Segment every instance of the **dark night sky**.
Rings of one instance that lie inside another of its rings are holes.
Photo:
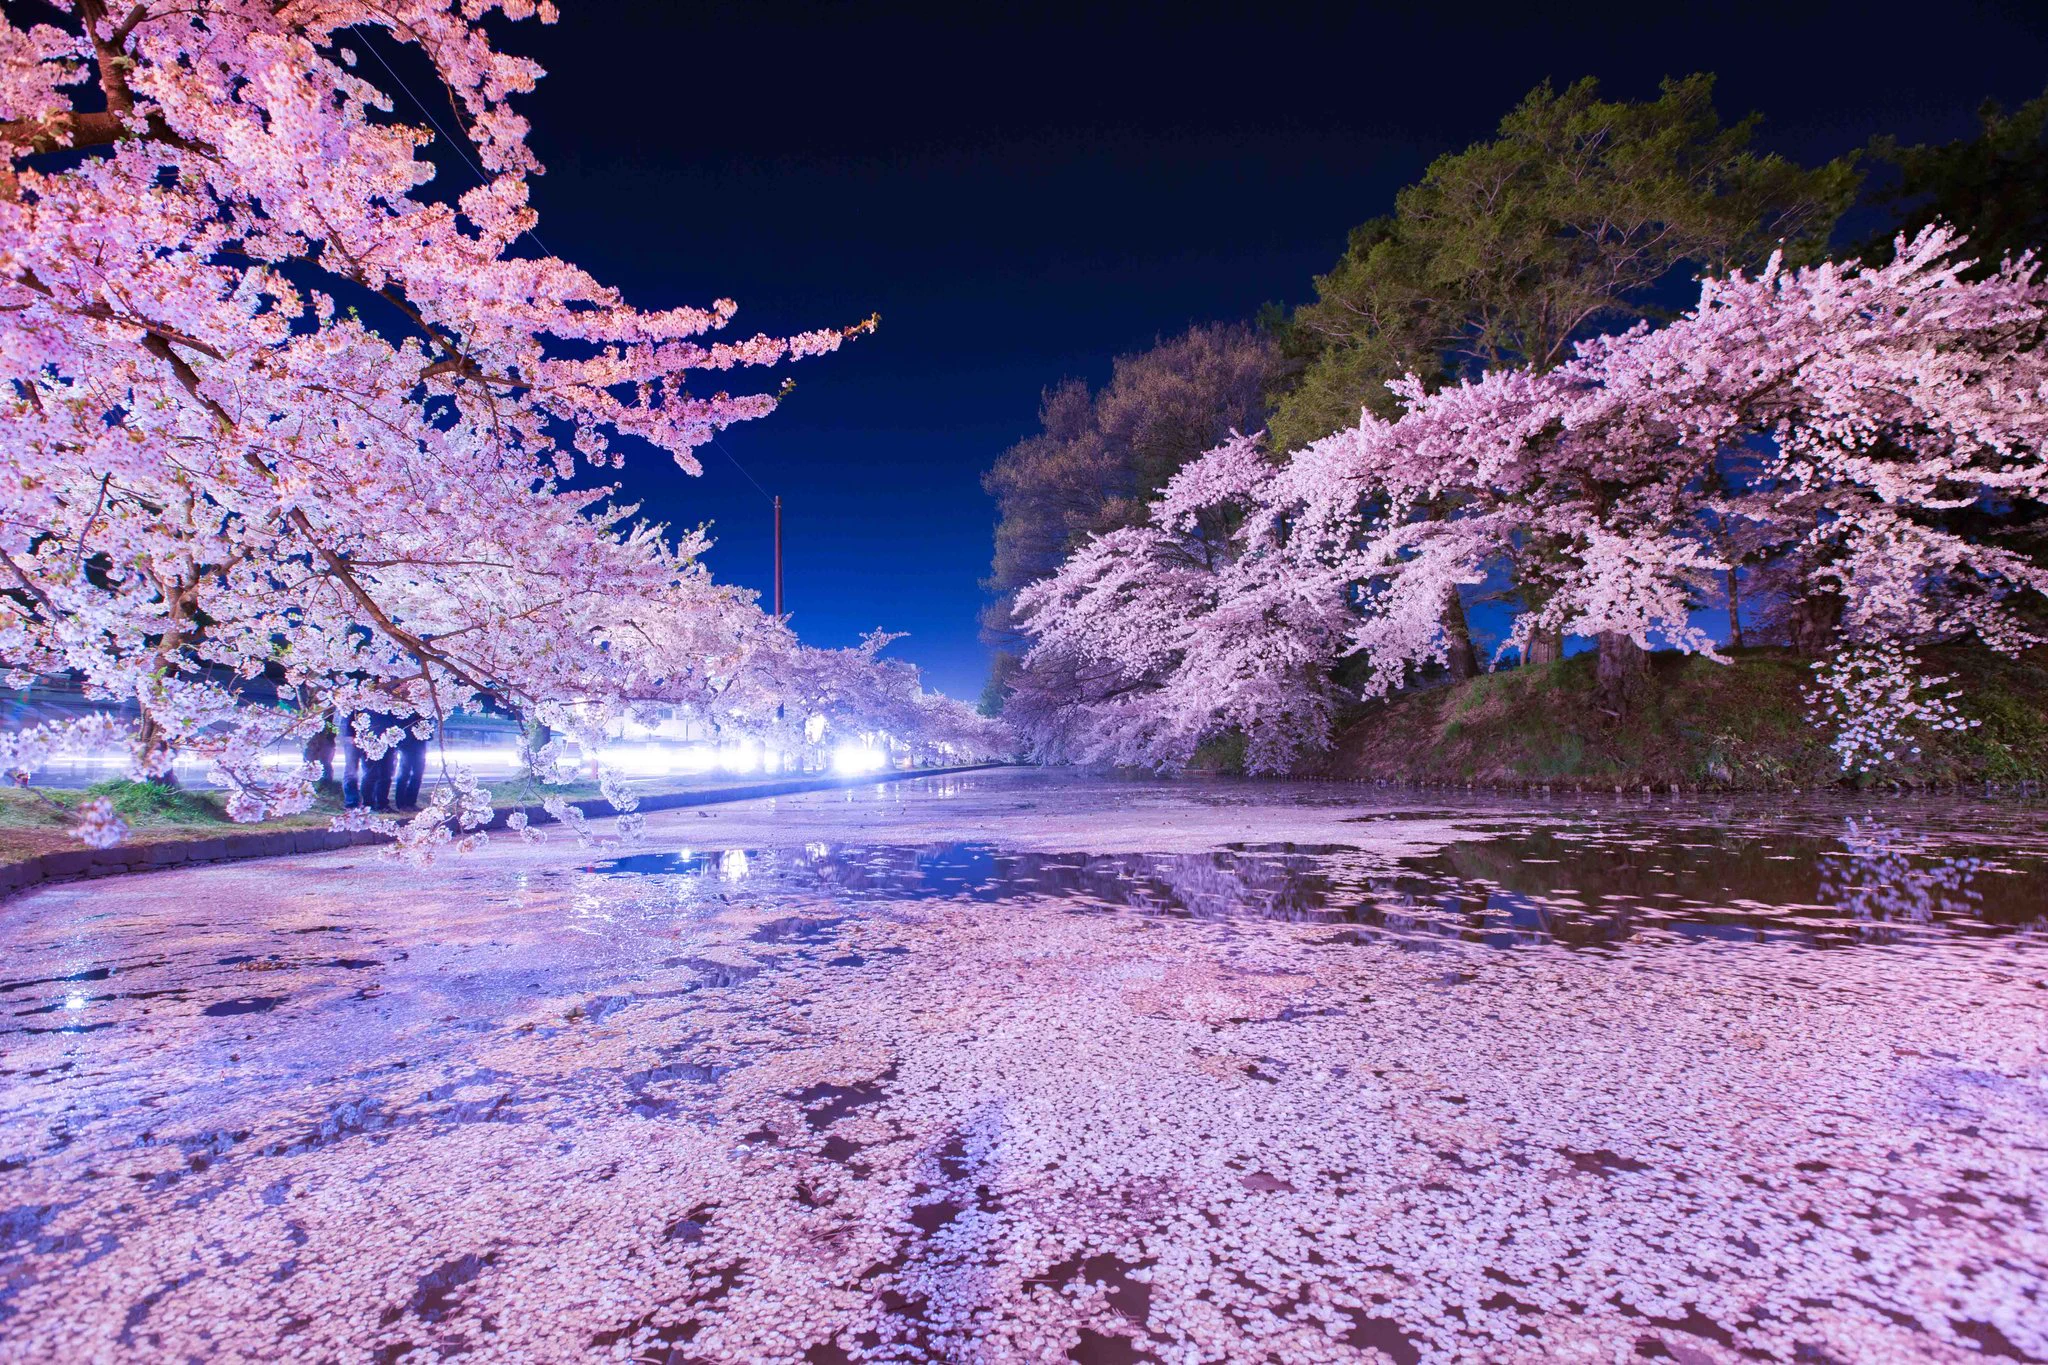
[[[876,624],[912,633],[895,651],[924,666],[931,686],[971,699],[986,671],[974,624],[994,514],[978,476],[1006,445],[1033,430],[1040,389],[1068,374],[1102,381],[1113,356],[1196,321],[1248,316],[1265,300],[1302,301],[1356,222],[1383,211],[1434,155],[1478,140],[1536,82],[1597,75],[1610,96],[1647,97],[1664,74],[1716,71],[1723,116],[1762,111],[1764,147],[1818,161],[1889,130],[1913,141],[1966,135],[1983,96],[2014,104],[2048,86],[2048,5],[1953,3],[1890,16],[1872,5],[1644,5],[1621,11],[1530,5],[1498,20],[1471,6],[1370,8],[1140,6],[594,3],[565,0],[558,27],[517,26],[507,45],[538,57],[551,72],[526,107],[548,174],[534,185],[544,242],[649,307],[735,297],[741,333],[843,325],[879,311],[880,333],[792,370],[798,391],[773,417],[729,430],[723,443],[786,507],[786,591],[797,629],[813,644],[845,645]],[[664,520],[715,523],[714,573],[765,590],[769,567],[768,504],[720,452],[707,446],[695,481],[652,454],[630,464],[626,483]]]

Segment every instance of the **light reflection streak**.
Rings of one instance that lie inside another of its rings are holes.
[[[808,770],[800,758],[750,738],[715,744],[701,741],[679,742],[652,739],[606,745],[595,753],[596,764],[635,779],[701,776],[715,773],[732,775],[796,773]],[[486,779],[513,777],[525,771],[517,746],[479,743],[450,743],[432,747],[431,763],[466,770]],[[88,782],[125,774],[131,757],[120,748],[83,751],[48,764],[40,772],[61,786],[70,781]],[[211,761],[190,755],[176,757],[172,767],[184,787],[203,789],[213,785]],[[305,761],[295,745],[265,751],[259,762],[273,772],[297,767]],[[855,771],[869,771],[885,762],[880,753],[862,746],[843,746],[876,756],[871,765]]]

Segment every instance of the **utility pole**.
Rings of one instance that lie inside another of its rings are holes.
[[[781,498],[777,495],[773,498],[774,514],[774,546],[773,595],[774,615],[780,619],[783,613],[782,535]]]

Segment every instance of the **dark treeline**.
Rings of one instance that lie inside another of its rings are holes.
[[[1509,365],[1546,369],[1564,361],[1583,338],[1663,318],[1691,303],[1699,275],[1756,268],[1775,252],[1796,264],[1833,255],[1885,259],[1896,236],[1940,220],[1964,229],[1985,263],[2048,243],[2048,92],[2009,111],[1987,101],[1975,137],[1938,145],[1904,145],[1885,135],[1820,166],[1805,166],[1754,147],[1759,115],[1725,123],[1715,109],[1711,75],[1666,81],[1654,100],[1607,101],[1590,78],[1562,90],[1541,85],[1503,118],[1494,137],[1438,159],[1380,215],[1352,228],[1344,254],[1313,283],[1314,298],[1291,309],[1271,304],[1256,319],[1196,326],[1120,358],[1100,391],[1072,378],[1044,391],[1040,431],[1005,450],[983,480],[999,511],[982,635],[997,653],[982,707],[999,711],[1023,648],[1009,615],[1016,591],[1051,572],[1087,537],[1144,521],[1147,503],[1176,471],[1233,432],[1268,431],[1268,448],[1285,452],[1356,423],[1361,407],[1389,417],[1397,407],[1387,381],[1415,373],[1433,388]],[[1562,647],[1541,640],[1536,661]],[[1453,673],[1478,666],[1468,650]]]

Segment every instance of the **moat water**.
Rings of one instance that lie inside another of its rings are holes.
[[[635,846],[580,848],[563,833],[414,868],[365,850],[50,887],[0,905],[0,1358],[53,1359],[837,1361],[2046,1360],[2048,1343],[2048,812],[2016,804],[1842,800],[1425,800],[1342,786],[1117,781],[1017,770],[660,814]]]

